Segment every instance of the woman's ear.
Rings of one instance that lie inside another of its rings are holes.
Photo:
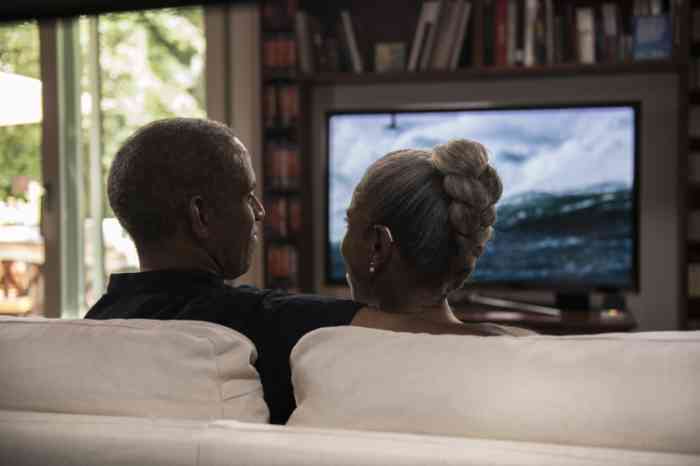
[[[205,239],[209,237],[210,229],[209,231],[210,223],[210,212],[207,211],[204,200],[201,196],[195,196],[190,199],[188,206],[188,218],[191,229],[196,238],[201,239]]]
[[[370,269],[374,268],[376,272],[389,263],[393,250],[394,239],[390,229],[386,226],[382,225],[373,225],[371,235]]]

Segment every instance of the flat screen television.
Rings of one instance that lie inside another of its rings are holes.
[[[327,175],[326,281],[330,284],[345,283],[345,270],[339,247],[346,229],[344,217],[354,189],[370,164],[390,151],[405,148],[429,148],[455,138],[469,138],[480,142],[490,151],[490,160],[502,178],[504,190],[498,205],[495,232],[467,285],[548,289],[574,292],[636,290],[638,281],[638,133],[640,113],[639,103],[557,105],[449,110],[332,111],[326,114],[327,136]]]

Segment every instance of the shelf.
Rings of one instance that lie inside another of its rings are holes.
[[[682,66],[675,62],[665,60],[654,61],[600,64],[560,64],[549,66],[521,67],[481,67],[460,69],[451,71],[392,72],[380,73],[373,72],[358,74],[348,72],[336,73],[321,73],[314,75],[297,75],[299,79],[317,85],[332,85],[337,84],[360,85],[386,83],[418,83],[422,82],[431,83],[449,81],[458,81],[486,79],[499,79],[531,77],[535,78],[577,75],[592,75],[646,73],[665,73],[678,72]]]

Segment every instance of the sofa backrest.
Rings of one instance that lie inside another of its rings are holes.
[[[608,466],[612,465],[639,466],[687,466],[700,464],[700,456],[545,444],[390,433],[365,432],[331,429],[318,429],[227,421],[178,420],[0,411],[0,464],[10,466],[145,466],[460,466]]]
[[[318,329],[306,335],[293,350],[291,358],[294,389],[298,407],[289,420],[289,425],[438,434],[468,437],[663,451],[696,454],[700,452],[700,332],[668,332],[583,336],[474,337],[400,333],[358,328],[338,328]]]
[[[267,422],[269,414],[263,398],[261,383],[253,364],[257,355],[255,347],[247,337],[226,327],[206,322],[142,320],[73,320],[0,317],[0,409],[66,413],[209,419],[235,419],[253,422]]]

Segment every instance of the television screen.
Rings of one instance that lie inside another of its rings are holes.
[[[636,287],[636,183],[635,170],[638,105],[609,105],[455,110],[443,111],[336,112],[327,114],[328,146],[327,205],[328,210],[326,276],[328,283],[344,283],[345,272],[339,247],[346,230],[344,218],[354,189],[370,164],[390,151],[406,148],[429,148],[455,138],[467,138],[481,142],[489,151],[491,161],[502,179],[504,190],[498,208],[494,234],[469,281],[479,284],[512,285],[549,287],[628,289]]]

